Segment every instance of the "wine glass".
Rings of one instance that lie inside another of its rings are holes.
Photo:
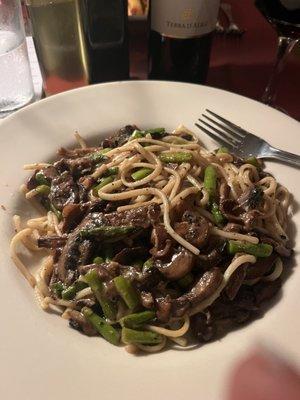
[[[277,56],[269,81],[262,97],[262,102],[269,105],[273,104],[276,96],[278,80],[279,76],[283,70],[289,55],[297,43],[300,39],[300,0],[255,0],[256,7],[257,7],[272,26],[276,29],[278,36],[278,47]]]

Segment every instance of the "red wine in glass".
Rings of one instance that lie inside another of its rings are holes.
[[[276,30],[279,38],[277,58],[270,79],[263,96],[262,101],[267,104],[272,104],[275,98],[276,92],[276,84],[286,62],[288,56],[297,42],[300,40],[300,0],[256,0],[255,2],[256,6],[270,23]]]

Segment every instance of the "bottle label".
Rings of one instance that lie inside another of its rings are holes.
[[[220,0],[151,0],[151,29],[166,37],[179,38],[189,38],[198,37],[211,32],[215,29],[219,8]]]

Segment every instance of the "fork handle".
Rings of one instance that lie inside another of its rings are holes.
[[[289,164],[297,167],[300,168],[300,156],[296,154],[275,148],[270,146],[270,149],[264,158],[272,158]]]

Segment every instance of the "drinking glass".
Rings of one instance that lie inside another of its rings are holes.
[[[34,96],[34,92],[30,67],[27,50],[20,0],[0,0],[0,113],[6,113],[19,108],[30,102]]]
[[[288,57],[294,47],[300,39],[300,0],[256,0],[255,3],[257,7],[272,26],[276,29],[278,36],[278,46],[277,57],[268,83],[263,95],[262,100],[265,104],[271,105],[274,103],[277,91],[277,86],[280,74],[282,73]]]

